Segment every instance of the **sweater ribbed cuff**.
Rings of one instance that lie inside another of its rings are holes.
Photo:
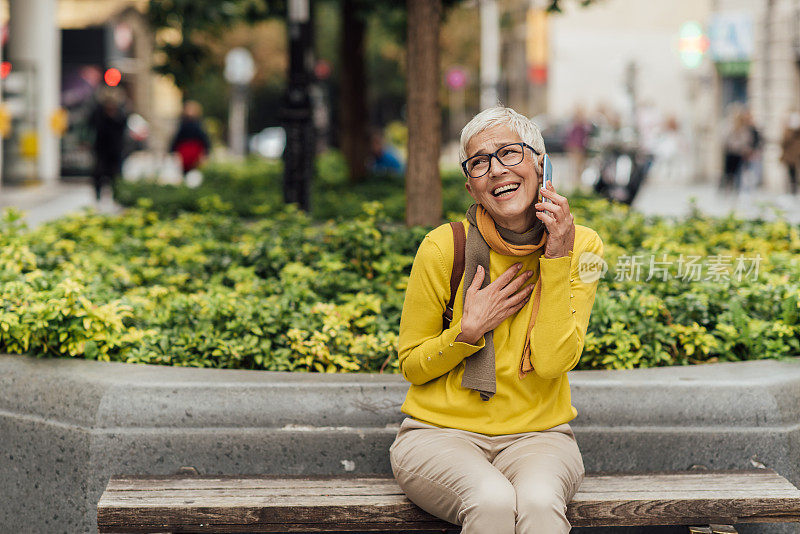
[[[456,341],[456,337],[461,333],[460,319],[455,322],[437,338],[427,341],[420,346],[422,353],[419,357],[420,367],[425,376],[437,377],[451,370],[463,360],[485,346],[485,337],[481,337],[477,344],[473,345],[468,343]]]
[[[549,259],[544,257],[540,257],[540,273],[542,284],[542,291],[540,305],[540,312],[537,318],[537,324],[540,320],[543,324],[560,323],[572,317],[575,312],[572,305],[571,270],[573,251],[570,251],[567,256]]]

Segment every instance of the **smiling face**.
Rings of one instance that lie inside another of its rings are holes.
[[[495,158],[491,158],[491,168],[487,174],[477,179],[467,178],[466,187],[472,197],[486,209],[499,226],[520,233],[529,230],[536,220],[534,204],[537,200],[541,181],[533,160],[538,156],[530,149],[526,147],[523,161],[517,165],[506,167]],[[507,144],[522,142],[520,136],[505,125],[496,125],[485,129],[472,137],[467,144],[467,158],[478,154],[488,154]]]

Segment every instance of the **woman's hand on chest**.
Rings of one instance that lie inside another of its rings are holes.
[[[518,263],[511,266],[495,280],[482,289],[480,288],[485,275],[483,267],[479,265],[471,284],[466,290],[463,314],[461,320],[461,332],[455,340],[472,344],[476,344],[486,332],[493,330],[506,319],[516,313],[525,306],[529,299],[534,286],[530,284],[523,286],[534,273],[530,270],[521,272],[522,264]]]

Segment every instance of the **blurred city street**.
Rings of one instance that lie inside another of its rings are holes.
[[[713,216],[725,216],[732,212],[739,218],[748,219],[762,218],[766,220],[775,219],[778,213],[795,224],[800,223],[800,199],[796,196],[768,192],[763,190],[743,191],[736,193],[721,193],[716,185],[708,184],[667,185],[645,184],[640,191],[633,204],[633,208],[645,214],[674,216],[679,218],[689,214],[691,206],[690,200],[695,198],[697,207],[702,213]]]
[[[93,184],[99,211],[114,212],[107,185],[114,174],[130,183],[146,177],[171,185],[207,160],[240,160],[246,156],[284,163],[283,200],[307,207],[314,162],[307,147],[317,156],[335,154],[344,159],[347,180],[357,184],[387,171],[420,183],[419,192],[438,184],[437,159],[443,169],[458,169],[459,131],[477,111],[501,103],[530,116],[542,131],[560,183],[568,188],[578,177],[598,195],[629,203],[645,213],[681,216],[688,213],[691,196],[705,213],[770,218],[780,211],[796,222],[798,202],[785,192],[796,189],[800,152],[800,33],[798,0],[763,2],[691,0],[645,4],[631,0],[545,4],[525,0],[457,2],[445,10],[436,30],[442,34],[440,57],[427,70],[434,73],[421,92],[440,95],[436,107],[419,112],[421,123],[412,123],[406,101],[410,81],[404,64],[421,66],[431,45],[422,46],[418,57],[409,56],[401,27],[377,12],[363,11],[372,26],[351,26],[356,12],[323,1],[296,20],[269,4],[250,16],[209,3],[209,17],[162,2],[80,0],[58,11],[59,0],[8,1],[0,76],[0,185],[0,206],[18,205],[31,210],[27,220],[34,225],[76,207],[96,205],[82,184]],[[221,38],[212,48],[187,37],[228,28],[245,39]],[[410,224],[435,224],[442,210],[431,205],[406,221]],[[405,172],[409,156],[424,152],[424,171]],[[361,51],[346,25],[372,44]],[[422,135],[441,137],[442,153]],[[351,49],[361,52],[340,57],[336,50]],[[729,186],[725,196],[715,190],[720,182]],[[403,7],[389,9],[402,20]],[[292,57],[314,58],[304,63],[290,61]],[[17,188],[30,183],[42,184],[30,190]],[[462,29],[480,26],[480,35]],[[416,207],[430,195],[409,202]]]
[[[72,180],[59,182],[55,185],[5,186],[0,190],[0,210],[12,207],[24,212],[23,219],[30,229],[41,224],[61,217],[68,214],[78,212],[85,208],[91,207],[101,213],[112,214],[120,212],[122,208],[113,202],[110,191],[105,191],[99,202],[96,201],[92,185],[87,181]]]
[[[680,218],[689,214],[693,202],[702,213],[713,216],[724,216],[733,212],[738,218],[773,220],[778,214],[794,224],[800,224],[800,198],[789,194],[777,194],[762,190],[741,191],[737,193],[722,193],[714,184],[692,184],[678,185],[649,183],[645,182],[632,205],[633,209],[648,215],[659,215]],[[0,210],[11,207],[24,211],[24,221],[32,228],[70,213],[78,212],[86,208],[92,208],[101,213],[114,214],[122,212],[123,208],[114,202],[109,191],[105,191],[99,203],[95,199],[91,183],[72,180],[59,182],[56,187],[40,185],[36,186],[6,186],[0,192]]]

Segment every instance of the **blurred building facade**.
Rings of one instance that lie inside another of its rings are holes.
[[[499,8],[501,77],[498,94],[503,102],[532,116],[542,113],[566,121],[580,105],[590,113],[601,107],[615,110],[625,120],[634,121],[643,108],[664,120],[673,115],[681,126],[682,154],[690,163],[686,181],[717,182],[722,170],[723,141],[729,107],[734,102],[748,106],[764,139],[763,154],[763,186],[776,193],[785,190],[786,172],[780,162],[780,138],[787,113],[800,107],[800,0],[602,0],[581,8],[580,2],[562,2],[562,14],[544,15],[548,0],[496,0]],[[149,147],[163,152],[180,110],[180,93],[168,79],[151,72],[154,38],[144,19],[147,0],[0,0],[0,23],[6,24],[3,53],[12,70],[1,71],[4,101],[0,110],[0,131],[7,117],[11,126],[4,144],[4,172],[53,182],[67,170],[86,168],[85,135],[75,129],[85,114],[88,95],[104,84],[102,73],[107,68],[117,68],[132,111],[142,116],[150,125]],[[681,31],[694,21],[702,30],[703,53],[698,62],[686,62]],[[62,137],[57,112],[63,106],[70,111],[69,125]],[[101,76],[90,74],[92,64],[99,68]],[[478,38],[469,44],[478,48]]]
[[[0,21],[5,27],[2,114],[8,115],[10,126],[3,143],[3,180],[53,182],[66,174],[87,174],[92,169],[90,148],[92,133],[88,128],[87,120],[99,92],[111,86],[126,98],[128,111],[139,114],[149,126],[148,146],[163,149],[180,110],[180,93],[169,80],[151,72],[154,40],[145,18],[146,0],[7,0],[0,4]]]
[[[745,16],[752,25],[752,47],[746,79],[746,103],[752,111],[756,125],[760,128],[765,140],[763,158],[764,184],[769,191],[782,192],[786,190],[786,170],[780,162],[781,149],[780,142],[787,114],[793,109],[800,110],[800,0],[715,0],[713,7],[715,16]]]
[[[683,127],[682,134],[691,152],[685,156],[692,159],[691,167],[697,177],[708,176],[709,169],[703,158],[702,142],[698,141],[713,118],[709,115],[712,81],[702,70],[686,68],[681,59],[679,36],[682,25],[692,21],[705,21],[710,14],[710,2],[706,0],[660,0],[645,2],[633,0],[611,0],[594,3],[583,9],[575,3],[564,3],[564,14],[551,16],[551,64],[548,88],[548,113],[569,118],[577,107],[583,107],[590,115],[611,114],[618,116],[622,124],[639,125],[643,144],[654,144],[654,130],[667,116],[674,116]]]
[[[548,16],[548,59],[544,98],[529,100],[528,112],[532,115],[544,112],[551,117],[566,120],[580,106],[591,112],[600,108],[611,109],[624,120],[635,121],[634,114],[655,112],[661,122],[674,116],[680,125],[684,155],[690,162],[685,181],[716,183],[721,176],[723,164],[723,143],[732,104],[739,103],[750,110],[763,141],[760,165],[763,188],[778,193],[786,191],[786,172],[780,161],[780,140],[786,116],[791,109],[800,109],[800,0],[607,0],[580,7],[578,2],[562,2],[564,12]],[[703,32],[693,43],[684,36],[684,30],[696,26]],[[687,59],[687,46],[701,47],[703,53]],[[521,32],[515,32],[519,47],[527,37]],[[528,7],[541,8],[542,1],[531,0]]]

